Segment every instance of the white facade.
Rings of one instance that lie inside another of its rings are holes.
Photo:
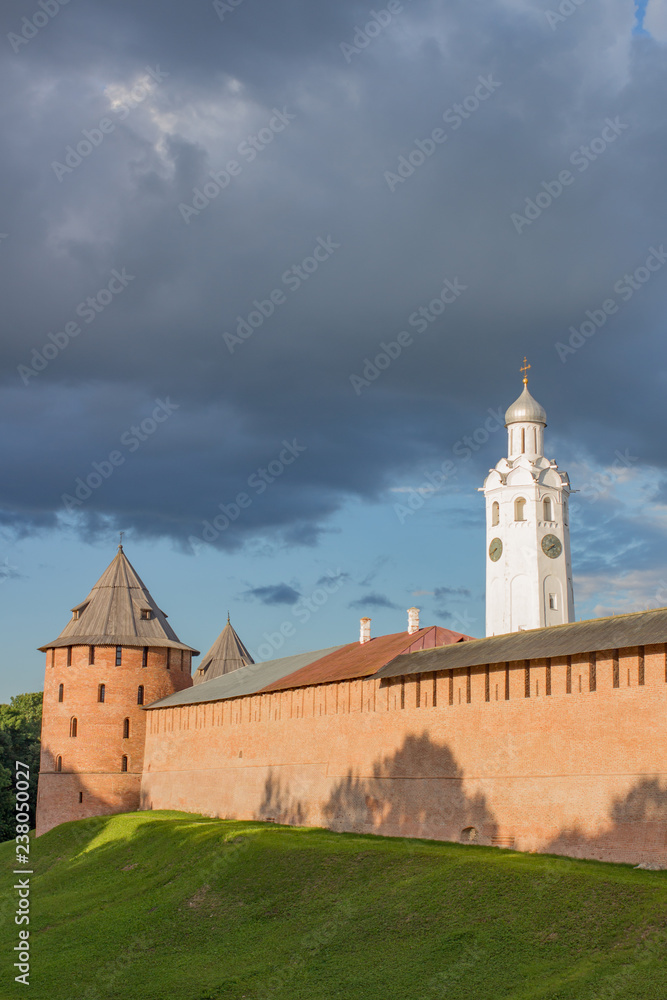
[[[489,636],[575,621],[568,518],[569,480],[567,474],[559,471],[556,462],[544,458],[545,412],[529,393],[525,379],[524,392],[507,412],[508,458],[502,458],[486,478],[483,489],[486,500],[487,531],[486,574],[486,631]]]

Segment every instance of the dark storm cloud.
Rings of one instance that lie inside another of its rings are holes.
[[[395,609],[400,606],[390,601],[387,596],[377,593],[371,593],[349,603],[347,606],[352,609],[363,610],[370,608],[378,608]]]
[[[292,605],[296,604],[300,597],[300,593],[288,584],[282,583],[281,584],[252,588],[243,592],[240,596],[245,599],[256,600],[263,604],[270,606],[285,604]]]
[[[451,599],[462,598],[471,598],[472,595],[469,589],[461,587],[457,588],[443,587],[439,587],[434,589],[434,596],[439,599],[442,599],[446,597]]]
[[[466,435],[480,441],[490,407],[509,404],[520,388],[516,369],[525,352],[534,365],[531,386],[558,429],[562,465],[581,435],[602,463],[616,448],[634,447],[640,460],[667,466],[661,411],[662,331],[667,265],[640,282],[632,276],[667,239],[662,212],[665,66],[662,49],[650,39],[631,39],[633,5],[622,0],[578,12],[553,31],[541,11],[516,1],[408,5],[382,34],[347,62],[340,48],[370,16],[364,4],[245,1],[221,22],[212,4],[122,2],[69,4],[16,53],[6,42],[2,65],[4,149],[0,255],[4,285],[2,415],[3,523],[31,530],[61,521],[91,535],[119,525],[196,550],[193,540],[229,548],[268,531],[291,543],[312,544],[347,497],[376,498],[401,475],[440,463]],[[554,201],[519,233],[511,219],[544,189],[546,181]],[[4,38],[36,9],[27,1],[2,12]],[[465,481],[481,480],[489,461],[474,448],[459,473]],[[580,329],[612,297],[617,308],[592,335]],[[464,118],[451,108],[481,89],[485,99]],[[411,170],[408,160],[418,141],[433,154]],[[305,448],[287,465],[280,458],[286,440]],[[165,399],[178,407],[159,423],[152,414]],[[569,167],[574,180],[558,194],[557,175]],[[230,159],[238,166],[215,196],[211,172],[224,184]],[[442,145],[427,139],[437,127],[448,134]],[[81,140],[92,148],[76,163]]]

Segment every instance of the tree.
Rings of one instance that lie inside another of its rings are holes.
[[[10,704],[0,704],[0,841],[11,839],[15,836],[15,793],[14,784],[16,761],[22,762],[30,768],[29,810],[30,814],[30,826],[34,828],[39,765],[42,706],[42,692],[17,695],[11,698]]]

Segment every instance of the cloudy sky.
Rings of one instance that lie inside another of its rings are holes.
[[[664,431],[667,234],[664,193],[667,14],[662,0],[564,0],[393,0],[389,5],[297,0],[142,0],[18,0],[2,9],[2,203],[0,245],[3,287],[0,589],[6,645],[0,698],[41,687],[43,666],[35,647],[55,637],[113,556],[122,529],[126,552],[183,639],[205,652],[223,625],[227,611],[257,660],[355,639],[361,614],[372,616],[374,634],[401,630],[412,603],[422,607],[422,621],[483,635],[485,544],[481,482],[506,449],[505,432],[497,418],[519,393],[521,359],[530,357],[532,391],[548,412],[547,449],[577,488],[572,530],[577,618],[666,604],[667,444]]]

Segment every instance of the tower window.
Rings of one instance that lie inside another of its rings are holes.
[[[73,614],[73,620],[79,620],[80,616],[80,611],[78,610],[74,610],[72,614]]]
[[[556,594],[549,594],[549,610],[558,610],[558,603]]]
[[[116,650],[116,666],[120,666],[122,663],[122,647],[117,645]]]
[[[517,498],[515,501],[515,521],[525,521],[525,510],[526,500],[523,498]]]
[[[148,651],[149,653],[148,647],[144,647],[142,651],[142,668],[146,668],[148,665]]]
[[[137,705],[144,705],[144,686],[140,685],[138,688],[137,699]]]
[[[78,734],[78,722],[76,717],[72,717],[70,721],[70,738],[76,738]]]
[[[58,694],[58,699],[59,703],[62,703],[64,699],[64,686],[62,683],[59,685]]]
[[[180,668],[182,672],[184,669],[184,650],[181,649],[180,654]]]
[[[105,684],[98,684],[98,703],[105,703],[105,697],[106,689]]]
[[[144,620],[151,620],[152,615],[150,609],[142,609],[141,612],[141,619]]]
[[[552,521],[553,517],[552,502],[550,497],[545,497],[543,501],[543,519],[547,521]]]
[[[67,666],[71,666],[72,662],[72,647],[68,645],[67,650]]]
[[[492,526],[497,526],[500,521],[500,506],[497,501],[492,504]]]
[[[89,665],[93,665],[95,662],[95,647],[93,646],[89,646],[89,652],[88,661]]]
[[[128,757],[125,755],[122,756],[121,765],[121,771],[123,772],[127,772],[128,768]]]
[[[521,428],[521,454],[525,453],[526,448],[525,447],[526,442],[525,433],[525,429]]]
[[[52,669],[55,665],[55,648],[52,648],[51,651],[51,665]]]
[[[78,800],[80,804],[83,803],[83,793],[81,792],[79,792],[78,796]]]
[[[171,669],[171,649],[167,647],[166,662],[166,669],[169,670]]]
[[[130,719],[125,717],[123,724],[123,738],[128,740],[130,733]]]
[[[56,763],[55,768],[56,772],[62,772],[62,756],[58,755],[56,759]]]

